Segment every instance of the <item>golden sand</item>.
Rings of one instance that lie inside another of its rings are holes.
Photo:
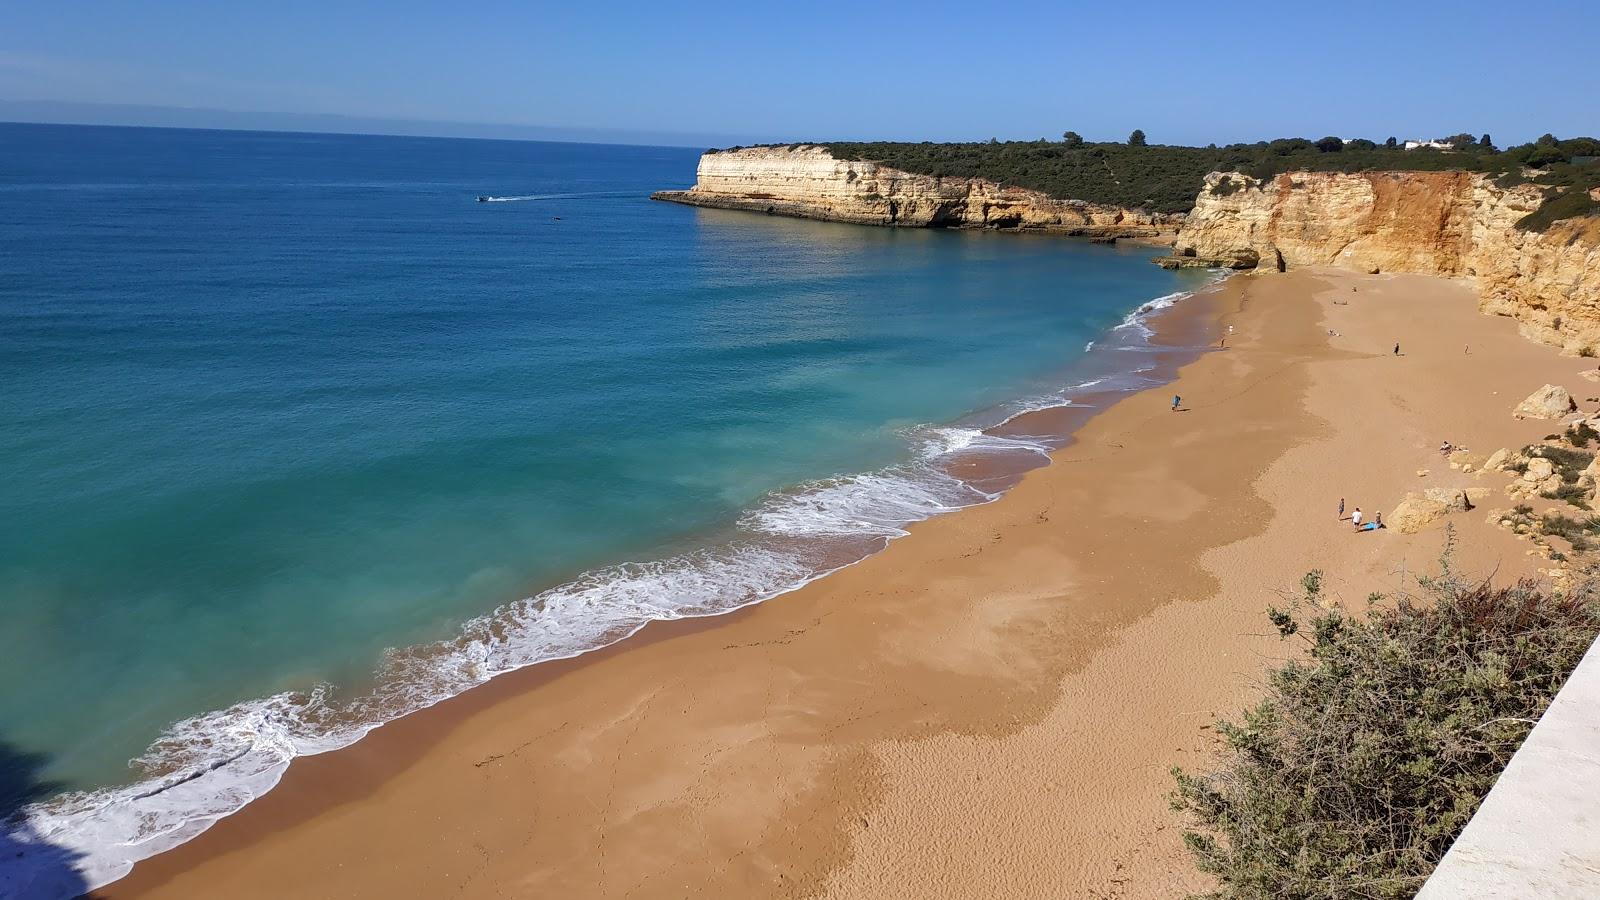
[[[1169,897],[1206,885],[1186,860],[1168,799],[1170,766],[1205,767],[1214,742],[1207,723],[1248,703],[1265,668],[1287,653],[1262,613],[1309,568],[1325,569],[1332,590],[1353,603],[1375,590],[1402,590],[1434,565],[1444,531],[1356,533],[1335,515],[1340,497],[1371,514],[1426,486],[1502,486],[1505,476],[1453,472],[1435,449],[1443,439],[1487,452],[1541,438],[1550,425],[1511,419],[1514,403],[1546,381],[1577,387],[1580,362],[1520,339],[1512,322],[1479,316],[1471,289],[1439,279],[1303,271],[1237,278],[1172,312],[1162,327],[1233,328],[1225,351],[1202,354],[1170,386],[1128,398],[1090,419],[1048,467],[1031,472],[1001,501],[922,523],[882,553],[798,591],[723,619],[653,628],[619,648],[522,672],[380,730],[349,750],[296,762],[277,791],[102,892],[109,897]],[[1527,548],[1478,512],[1455,515],[1461,569],[1513,577],[1536,568]],[[1169,412],[1171,394],[1183,394],[1188,412]]]

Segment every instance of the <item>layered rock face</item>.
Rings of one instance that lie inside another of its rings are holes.
[[[1037,191],[1004,186],[982,179],[942,178],[908,173],[869,162],[837,160],[823,147],[797,145],[708,152],[699,161],[696,185],[689,191],[664,191],[651,195],[656,199],[709,207],[757,211],[778,215],[885,226],[920,227],[963,227],[1045,232],[1096,237],[1151,236],[1174,230],[1181,217],[1052,198]]]
[[[1299,173],[1259,181],[1234,173],[1210,175],[1176,241],[1171,264],[1216,264],[1239,268],[1332,265],[1364,271],[1420,273],[1474,279],[1481,292],[1483,311],[1517,318],[1525,334],[1573,352],[1600,352],[1600,218],[1576,219],[1558,223],[1543,233],[1517,231],[1514,223],[1540,206],[1542,189],[1532,184],[1500,189],[1488,175],[1460,172]]]

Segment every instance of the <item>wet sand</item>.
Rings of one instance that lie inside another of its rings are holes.
[[[1264,608],[1314,567],[1345,600],[1406,587],[1434,565],[1445,531],[1355,533],[1334,515],[1340,496],[1371,514],[1426,486],[1503,485],[1505,476],[1454,473],[1433,448],[1447,439],[1485,453],[1542,437],[1550,424],[1512,420],[1511,406],[1547,380],[1579,391],[1583,363],[1520,339],[1511,321],[1480,316],[1470,288],[1430,278],[1299,271],[1238,278],[1162,317],[1162,331],[1233,330],[1226,347],[1185,365],[1174,385],[1128,397],[1081,424],[1074,440],[997,502],[921,523],[883,552],[801,590],[721,619],[659,625],[611,650],[523,671],[379,730],[351,749],[297,761],[275,792],[99,893],[108,897],[697,897],[1167,897],[1206,887],[1183,854],[1178,824],[1167,806],[1170,765],[1204,766],[1213,743],[1206,723],[1247,703],[1264,668],[1287,652],[1265,621]],[[1455,516],[1458,568],[1510,577],[1535,570],[1526,545],[1472,513]],[[1171,394],[1183,394],[1185,412],[1168,411]]]

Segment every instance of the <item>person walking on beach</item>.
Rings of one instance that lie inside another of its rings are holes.
[[[1400,344],[1397,342],[1394,347],[1393,354],[1396,356],[1400,355]]]
[[[1356,507],[1353,511],[1351,518],[1352,523],[1355,530],[1359,531],[1363,515],[1360,508]]]
[[[1181,396],[1175,394],[1172,400],[1171,411],[1177,412],[1181,403]]]
[[[1345,513],[1346,506],[1345,499],[1341,497],[1338,507],[1338,520],[1343,520]]]

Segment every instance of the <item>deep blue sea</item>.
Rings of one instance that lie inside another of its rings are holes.
[[[649,191],[692,184],[698,149],[154,129],[0,125],[0,776],[5,812],[32,800],[10,841],[70,848],[91,884],[118,876],[131,861],[178,842],[272,786],[291,757],[343,746],[377,725],[515,668],[614,642],[650,620],[716,613],[767,598],[880,547],[911,521],[993,496],[946,474],[942,464],[968,451],[1036,453],[1043,448],[978,432],[1024,409],[1068,403],[1083,382],[1138,372],[1136,309],[1196,286],[1200,276],[1157,269],[1146,252],[1042,237],[868,228],[690,208],[647,200]],[[1116,338],[1119,351],[1088,361],[1086,344]],[[0,875],[19,885],[28,854]]]

